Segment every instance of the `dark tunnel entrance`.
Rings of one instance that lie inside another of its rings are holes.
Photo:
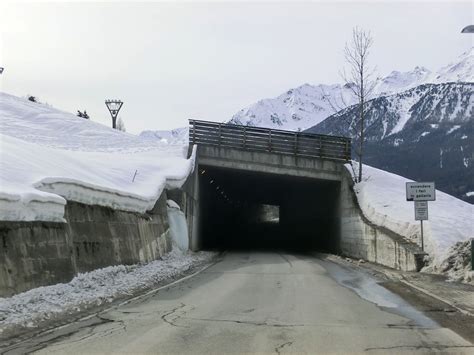
[[[308,251],[313,250],[337,252],[339,244],[339,220],[338,215],[340,182],[290,176],[204,166],[200,166],[199,173],[201,216],[201,243],[202,249],[222,250],[239,249]]]

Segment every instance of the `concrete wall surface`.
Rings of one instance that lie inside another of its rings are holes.
[[[224,147],[204,146],[199,145],[197,149],[197,158],[201,166],[211,166],[234,169],[245,170],[256,172],[270,173],[313,178],[319,179],[340,181],[343,168],[343,163],[330,160],[311,158],[268,152],[256,152]]]
[[[36,287],[70,281],[78,272],[85,272],[112,265],[142,263],[157,259],[172,248],[168,233],[169,229],[166,206],[166,193],[163,193],[153,209],[146,214],[139,214],[115,210],[106,207],[86,205],[73,202],[67,203],[65,214],[66,223],[36,222],[0,222],[0,297],[6,297]]]
[[[415,244],[407,241],[401,236],[390,230],[373,224],[364,216],[358,204],[357,199],[353,190],[353,182],[349,172],[344,173],[341,188],[340,204],[341,218],[341,229],[340,250],[343,254],[354,258],[358,258],[390,267],[395,269],[407,271],[419,271],[423,265],[423,259],[426,254]]]

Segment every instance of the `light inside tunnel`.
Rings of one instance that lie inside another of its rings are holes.
[[[274,223],[278,224],[280,219],[279,214],[280,207],[277,205],[262,204],[257,207],[256,214],[256,216],[257,222],[266,223]]]
[[[313,250],[338,251],[339,239],[339,220],[338,216],[340,183],[336,181],[322,180],[301,177],[222,168],[201,165],[199,177],[200,197],[201,249],[258,249]]]

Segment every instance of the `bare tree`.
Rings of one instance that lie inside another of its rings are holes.
[[[356,137],[358,140],[358,147],[356,146],[355,151],[359,162],[358,181],[362,181],[362,169],[365,135],[364,137],[365,123],[365,106],[373,92],[376,83],[372,78],[374,70],[369,67],[368,60],[370,49],[373,43],[373,39],[370,32],[357,27],[353,29],[351,41],[345,44],[344,55],[346,63],[348,67],[348,71],[344,70],[341,75],[345,83],[357,100],[358,110],[358,117],[356,121]]]

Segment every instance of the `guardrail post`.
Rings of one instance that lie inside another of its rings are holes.
[[[319,157],[322,158],[322,139],[323,138],[319,137]]]
[[[296,156],[298,153],[298,132],[295,132],[294,153]]]
[[[348,141],[346,138],[345,147],[345,160],[348,161],[349,161],[351,156],[350,151],[349,139]]]
[[[220,148],[221,144],[221,137],[222,139],[221,134],[221,124],[219,124],[219,129],[218,136],[219,134],[218,141],[218,145]]]
[[[191,123],[193,127],[193,144],[196,144],[196,125],[195,121],[191,121]]]
[[[246,147],[246,126],[244,126],[244,130],[243,145],[244,150]]]
[[[269,133],[269,150],[271,153],[272,149],[272,132],[270,128]]]

